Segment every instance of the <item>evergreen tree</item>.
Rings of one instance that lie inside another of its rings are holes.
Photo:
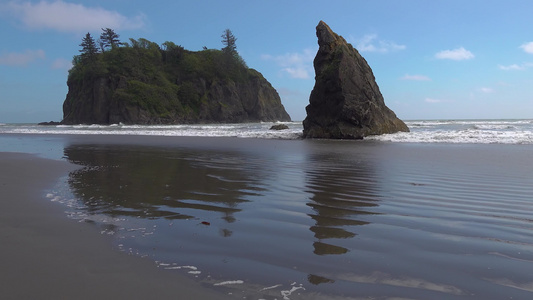
[[[237,39],[233,34],[230,29],[226,29],[223,33],[221,37],[222,37],[222,42],[225,47],[221,49],[225,55],[226,64],[230,64],[229,65],[237,63],[247,68],[246,62],[244,60],[237,51],[236,41]]]
[[[102,32],[99,40],[100,46],[103,52],[106,48],[112,48],[112,49],[119,46],[120,44],[119,35],[115,33],[113,29],[107,28],[102,28]]]
[[[95,41],[92,36],[88,32],[85,37],[82,39],[82,43],[79,45],[83,48],[82,49],[78,51],[81,52],[81,57],[84,58],[93,58],[98,52],[97,46]]]
[[[238,55],[237,52],[236,41],[237,39],[233,34],[230,29],[226,29],[222,35],[221,34],[222,39],[222,43],[226,46],[222,49],[225,53],[230,54],[233,56]]]

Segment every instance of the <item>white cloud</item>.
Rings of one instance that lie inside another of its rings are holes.
[[[525,67],[516,64],[512,64],[512,65],[505,66],[501,65],[497,66],[499,67],[499,69],[507,71],[512,70],[523,70],[524,68]]]
[[[482,87],[481,89],[480,87],[480,91],[483,93],[490,94],[490,93],[494,93],[494,89],[486,87]]]
[[[41,1],[37,3],[13,1],[3,7],[13,13],[16,17],[20,19],[25,26],[30,29],[50,29],[65,32],[79,32],[95,30],[107,27],[117,30],[123,29],[135,29],[143,27],[145,16],[141,14],[134,17],[129,18],[114,11],[109,11],[99,7],[87,7],[81,4],[69,3],[58,0],[52,2],[46,1]]]
[[[311,49],[306,49],[301,53],[289,53],[282,55],[277,56],[267,55],[263,55],[260,57],[264,60],[268,60],[273,61],[281,67],[282,72],[288,74],[291,78],[304,79],[309,79],[313,71],[313,64],[312,64],[316,51]]]
[[[425,100],[424,101],[428,103],[438,103],[443,102],[443,100],[431,98],[425,98]]]
[[[60,59],[56,59],[52,64],[51,68],[54,69],[61,69],[68,70],[72,68],[72,61],[66,60],[68,59],[58,58]]]
[[[355,43],[356,47],[355,47],[358,51],[363,52],[372,52],[385,53],[389,52],[402,50],[406,49],[406,45],[399,45],[395,43],[390,41],[378,40],[378,36],[375,34],[366,35]]]
[[[38,49],[40,50],[27,50],[22,53],[8,53],[0,55],[0,65],[23,66],[25,66],[34,61],[38,59],[45,59],[45,51]]]
[[[471,52],[462,47],[459,48],[451,50],[444,50],[439,52],[434,55],[438,59],[462,60],[466,60],[471,59],[475,57]]]
[[[526,43],[520,46],[520,48],[522,48],[526,53],[533,54],[533,42],[528,42],[530,43]]]
[[[430,81],[432,80],[428,77],[424,75],[411,75],[407,74],[400,78],[402,80],[420,81]]]
[[[284,68],[283,71],[287,72],[292,78],[303,79],[308,79],[310,76],[308,70],[305,69],[307,68],[302,68],[296,67],[298,68]]]
[[[533,67],[533,63],[524,63],[519,65],[517,64],[508,65],[506,66],[502,65],[498,65],[498,68],[505,71],[526,70],[525,69]]]

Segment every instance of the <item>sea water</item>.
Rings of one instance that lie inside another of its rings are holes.
[[[261,138],[286,139],[299,139],[302,135],[303,127],[301,122],[284,122],[290,129],[278,131],[268,129],[276,123],[265,122],[263,123],[217,124],[169,125],[126,125],[122,124],[104,125],[71,125],[41,126],[33,124],[0,124],[0,133],[43,134],[136,135],[165,136],[193,136],[216,137]],[[405,122],[412,132],[406,133],[399,133],[368,137],[367,139],[395,142],[424,143],[461,143],[490,144],[494,143],[501,144],[533,144],[533,120],[522,119],[518,120],[417,120]]]

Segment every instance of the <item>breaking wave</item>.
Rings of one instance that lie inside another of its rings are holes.
[[[260,123],[220,124],[148,125],[127,125],[123,124],[101,125],[73,125],[41,126],[34,124],[0,124],[0,133],[34,134],[89,135],[140,135],[163,136],[229,137],[271,139],[298,139],[302,137],[303,127],[301,122],[284,122],[289,128],[285,130],[270,130],[270,126],[280,123],[272,122],[264,122]],[[533,144],[533,120],[524,119],[520,120],[418,120],[405,122],[412,132],[380,135],[368,137],[364,140],[410,143],[457,143],[480,144]]]

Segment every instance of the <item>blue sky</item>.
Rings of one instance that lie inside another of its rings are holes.
[[[60,0],[0,0],[0,123],[62,120],[62,104],[68,91],[66,80],[73,56],[79,54],[81,40],[88,31],[97,38],[104,27],[113,28],[123,41],[141,37],[160,44],[168,40],[194,51],[207,47],[222,49],[221,34],[228,27],[237,38],[237,49],[249,66],[261,72],[275,87],[293,120],[303,120],[314,81],[313,59],[318,49],[315,28],[321,19],[360,51],[371,67],[387,104],[402,119],[533,118],[533,1],[525,0],[430,0],[317,1],[311,0],[271,1],[239,0],[184,1],[174,0],[101,0],[82,1]]]

